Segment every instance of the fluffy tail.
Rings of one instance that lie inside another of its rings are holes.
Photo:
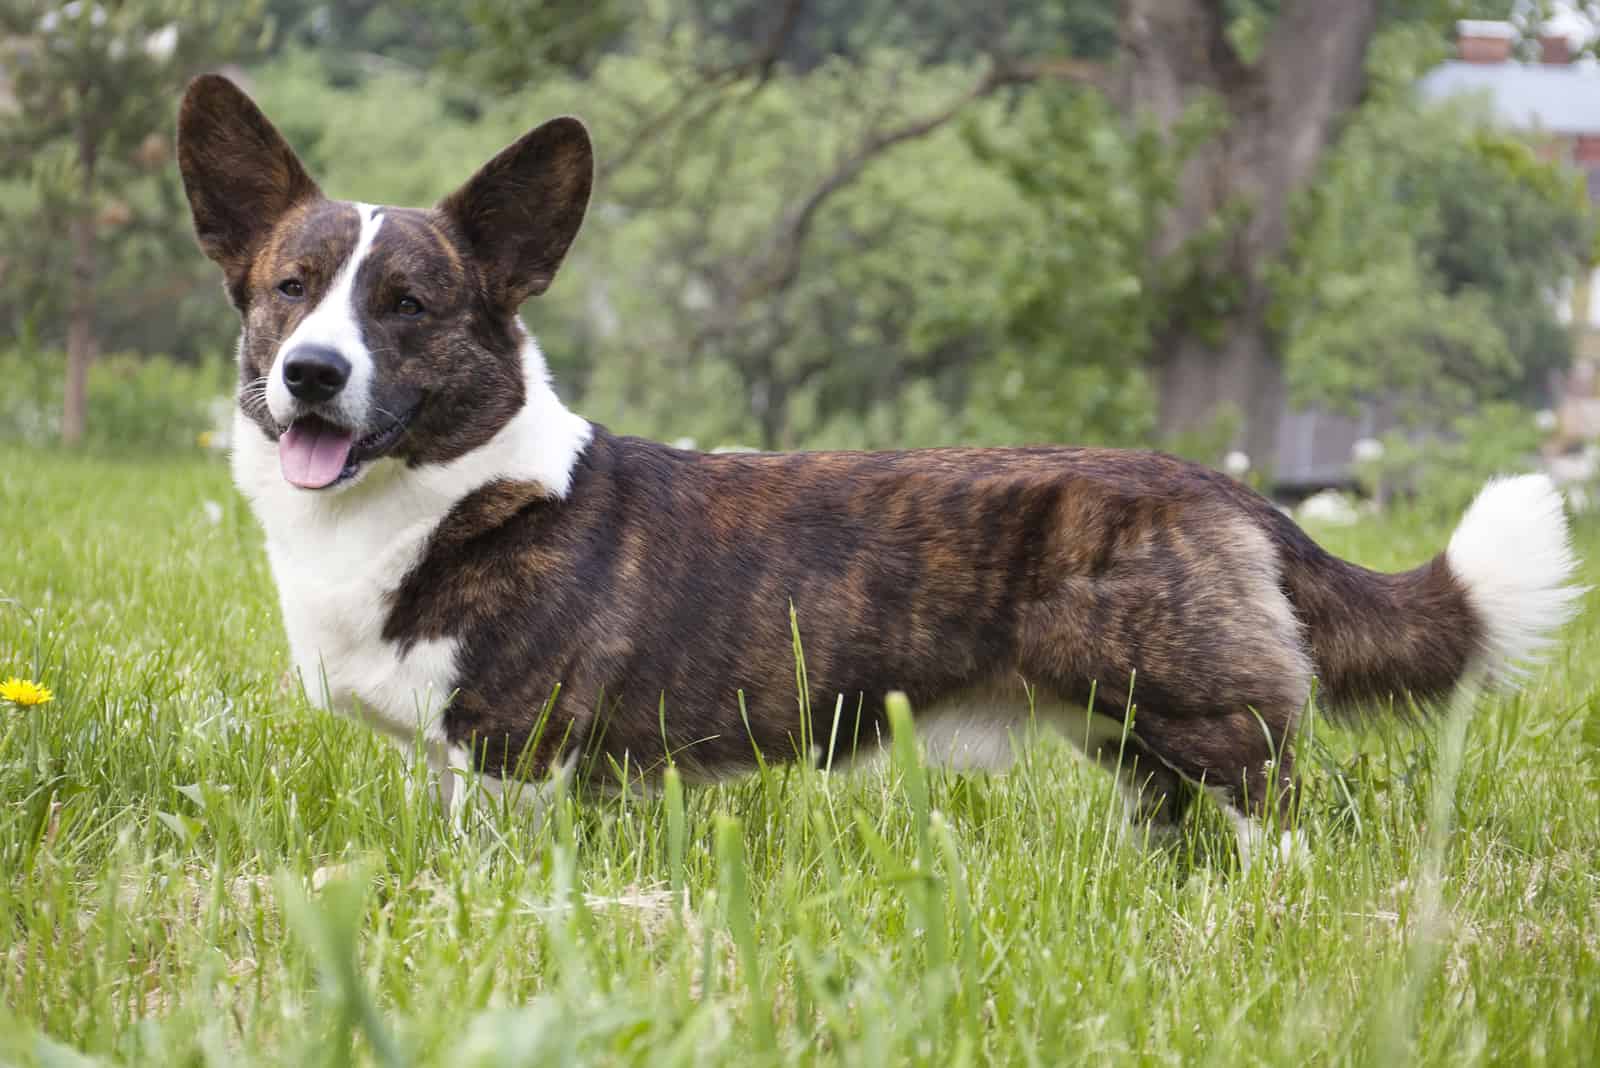
[[[1530,475],[1490,481],[1471,504],[1444,552],[1419,568],[1393,575],[1368,571],[1325,553],[1296,528],[1299,539],[1280,539],[1286,589],[1305,623],[1318,674],[1321,703],[1332,709],[1395,699],[1394,708],[1405,710],[1407,696],[1425,706],[1444,700],[1466,679],[1513,680],[1551,644],[1553,633],[1574,616],[1586,589],[1570,584],[1579,562],[1571,549],[1561,496],[1545,475]]]
[[[1491,481],[1477,496],[1450,540],[1445,557],[1451,572],[1463,583],[1483,629],[1480,645],[1485,667],[1496,678],[1520,675],[1529,662],[1538,658],[1552,642],[1552,633],[1575,615],[1586,588],[1569,584],[1579,562],[1570,545],[1562,498],[1546,475],[1530,475]]]

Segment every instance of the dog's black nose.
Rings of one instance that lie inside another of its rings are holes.
[[[301,345],[292,350],[285,358],[283,371],[287,387],[293,396],[309,403],[319,403],[331,399],[343,388],[349,378],[351,367],[349,361],[331,348],[313,345]]]

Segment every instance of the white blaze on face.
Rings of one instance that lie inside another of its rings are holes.
[[[349,380],[333,405],[340,421],[356,431],[365,425],[370,402],[374,360],[363,339],[359,312],[354,299],[354,281],[361,265],[368,255],[384,218],[382,207],[356,203],[361,228],[354,249],[337,271],[330,286],[318,304],[280,344],[268,376],[267,401],[271,415],[282,427],[299,413],[299,405],[290,392],[284,377],[283,365],[286,354],[301,345],[321,345],[336,351],[352,365]]]

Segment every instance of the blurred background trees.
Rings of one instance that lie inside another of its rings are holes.
[[[183,246],[183,193],[172,184],[172,101],[196,68],[245,54],[261,33],[261,7],[252,0],[142,0],[136,3],[42,3],[6,0],[0,9],[7,96],[0,132],[0,195],[4,208],[4,252],[0,254],[0,304],[14,328],[36,330],[65,347],[61,436],[70,445],[85,434],[88,368],[108,336],[120,347],[181,354],[194,360],[209,351],[184,336],[185,316],[173,314],[196,289],[198,269]]]
[[[11,5],[0,51],[1,324],[36,361],[61,360],[86,314],[100,349],[220,366],[230,358],[232,317],[190,240],[170,151],[170,123],[183,77],[231,62],[333,196],[429,204],[514,135],[556,112],[583,115],[595,135],[601,171],[588,223],[557,286],[525,309],[566,397],[587,415],[633,433],[771,448],[1064,441],[1166,445],[1215,461],[1235,446],[1270,470],[1280,413],[1292,402],[1440,425],[1489,400],[1547,404],[1550,372],[1569,364],[1572,342],[1555,297],[1591,256],[1594,227],[1580,181],[1471,102],[1428,104],[1414,90],[1418,77],[1451,54],[1457,17],[1507,15],[1506,7],[1441,0],[1011,0],[982,6],[920,0],[406,0],[264,0],[258,7],[165,0]],[[87,169],[73,132],[89,114],[108,139]],[[158,65],[138,44],[180,25],[175,52]],[[76,246],[93,247],[92,289],[74,269]],[[92,70],[96,96],[73,87]]]

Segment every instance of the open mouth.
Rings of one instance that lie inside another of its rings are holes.
[[[316,415],[308,415],[295,419],[281,434],[278,443],[282,474],[287,481],[299,488],[323,489],[353,477],[363,464],[384,455],[402,439],[419,406],[413,405],[387,424],[357,440],[352,430]]]

